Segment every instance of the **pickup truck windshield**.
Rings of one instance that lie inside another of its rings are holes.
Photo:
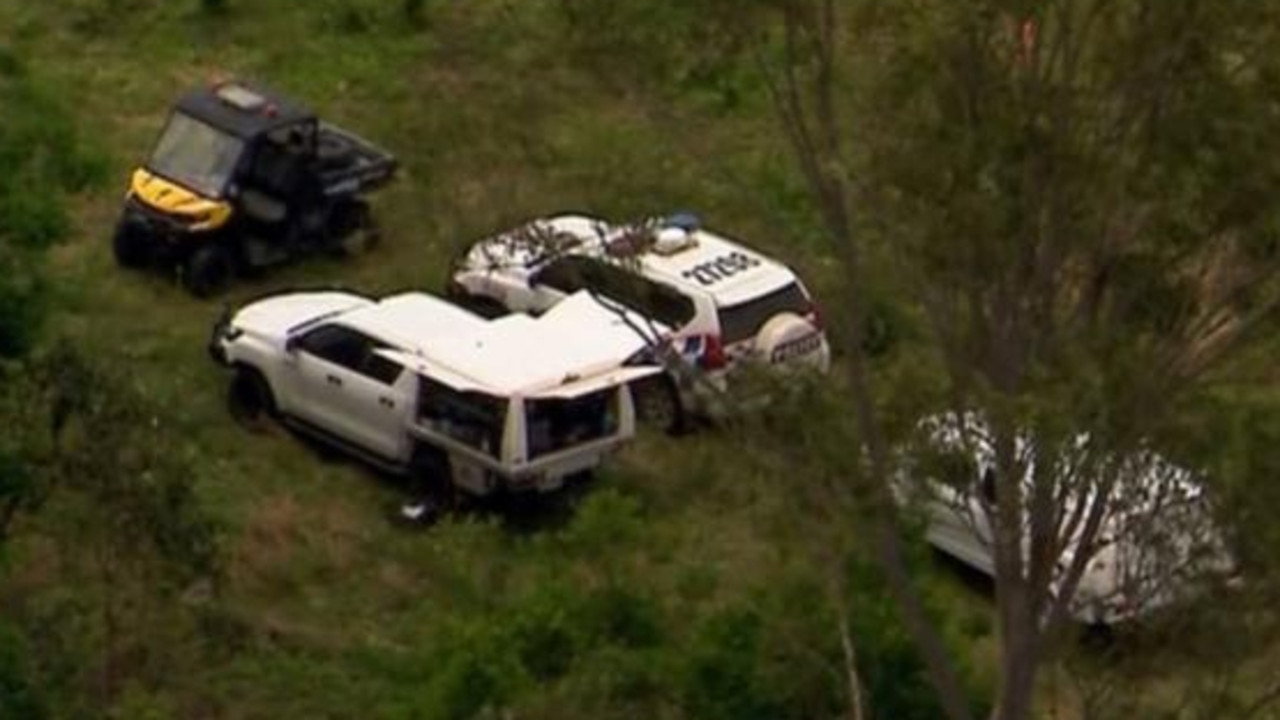
[[[207,197],[220,197],[231,179],[244,147],[242,140],[182,113],[174,113],[170,118],[151,156],[148,166],[154,172],[170,180],[185,186]]]
[[[531,399],[526,401],[528,455],[531,459],[612,435],[618,428],[618,415],[617,408],[618,390],[614,387],[571,399]]]
[[[508,401],[483,393],[471,391],[460,391],[422,376],[419,386],[419,418],[428,428],[495,458],[501,455],[502,438]]]

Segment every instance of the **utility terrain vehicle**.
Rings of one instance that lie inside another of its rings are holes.
[[[262,88],[239,82],[225,82],[191,90],[177,102],[147,162],[134,171],[113,240],[116,262],[125,267],[158,266],[177,273],[190,292],[201,298],[221,291],[236,272],[277,264],[317,251],[349,251],[373,245],[377,236],[364,195],[390,181],[398,164],[390,154],[354,134],[325,123],[307,108]]]

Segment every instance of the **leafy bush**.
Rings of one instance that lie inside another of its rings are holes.
[[[10,626],[0,623],[0,717],[9,718],[23,718],[29,720],[40,720],[47,715],[45,707],[31,682],[28,664],[28,649],[23,637]]]
[[[28,359],[20,382],[9,376],[0,388],[0,426],[11,427],[18,416],[23,422],[19,471],[1,467],[6,492],[21,504],[24,521],[14,542],[37,541],[56,550],[60,561],[46,571],[48,584],[15,591],[13,630],[40,642],[13,650],[31,654],[32,683],[47,696],[52,715],[76,715],[88,704],[106,710],[132,685],[123,716],[138,717],[142,707],[160,701],[150,693],[182,675],[173,671],[187,653],[199,647],[194,636],[199,606],[214,599],[221,568],[216,525],[195,496],[192,474],[168,430],[154,422],[153,408],[117,375],[87,362],[73,350],[61,346]]]
[[[879,569],[864,560],[853,560],[849,567],[849,630],[858,654],[858,667],[867,703],[873,717],[889,720],[930,720],[944,716],[914,642],[907,632],[892,597],[885,592],[886,583]],[[976,692],[972,698],[975,708],[981,704]],[[935,607],[934,616],[941,621],[941,614]],[[938,627],[945,627],[945,622],[937,622]],[[961,653],[952,653],[953,657],[961,657]]]
[[[81,189],[104,174],[102,161],[83,150],[66,109],[38,88],[16,57],[0,49],[0,129],[0,166],[6,170],[0,177],[0,308],[0,357],[16,357],[31,348],[46,310],[48,300],[42,265],[44,251],[66,234],[70,226],[62,202],[63,192]]]
[[[743,33],[737,31],[737,23],[756,9],[731,0],[693,0],[674,4],[663,0],[634,0],[624,3],[611,0],[559,0],[558,11],[566,47],[602,76],[624,84],[639,84],[666,89],[677,88],[691,94],[705,96],[724,109],[736,106],[744,96],[759,89],[758,78],[749,72]]]
[[[682,667],[679,685],[682,704],[691,716],[711,720],[781,720],[794,716],[796,705],[790,701],[789,692],[779,678],[771,678],[765,665],[768,647],[763,640],[765,622],[758,613],[750,609],[733,608],[713,616],[699,628],[691,642]]]
[[[411,27],[420,28],[425,26],[427,22],[426,13],[426,0],[402,0],[402,12],[404,19]]]

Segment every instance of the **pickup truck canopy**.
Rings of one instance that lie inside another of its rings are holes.
[[[526,397],[541,399],[574,399],[604,389],[629,383],[661,372],[661,368],[654,366],[642,366],[638,367],[622,367],[607,373],[575,381],[529,394]]]
[[[535,399],[558,399],[571,400],[601,390],[626,384],[661,372],[661,368],[654,366],[631,366],[615,368],[615,370],[578,379],[571,375],[561,384],[533,392],[520,393],[523,397]],[[420,357],[399,351],[383,349],[376,353],[408,367],[422,375],[461,392],[495,392],[492,388],[476,382],[466,376],[442,367],[434,367]]]
[[[582,291],[566,299],[537,319],[519,313],[440,335],[419,346],[417,353],[379,351],[386,357],[460,389],[473,389],[500,395],[511,395],[561,397],[566,386],[601,388],[658,372],[657,366],[641,368],[623,367],[627,360],[646,347],[646,340],[618,314],[603,307],[590,295]]]

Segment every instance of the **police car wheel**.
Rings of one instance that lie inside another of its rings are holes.
[[[671,382],[664,375],[639,381],[633,388],[633,394],[637,419],[641,423],[669,433],[678,433],[684,429],[684,412],[677,393]]]

